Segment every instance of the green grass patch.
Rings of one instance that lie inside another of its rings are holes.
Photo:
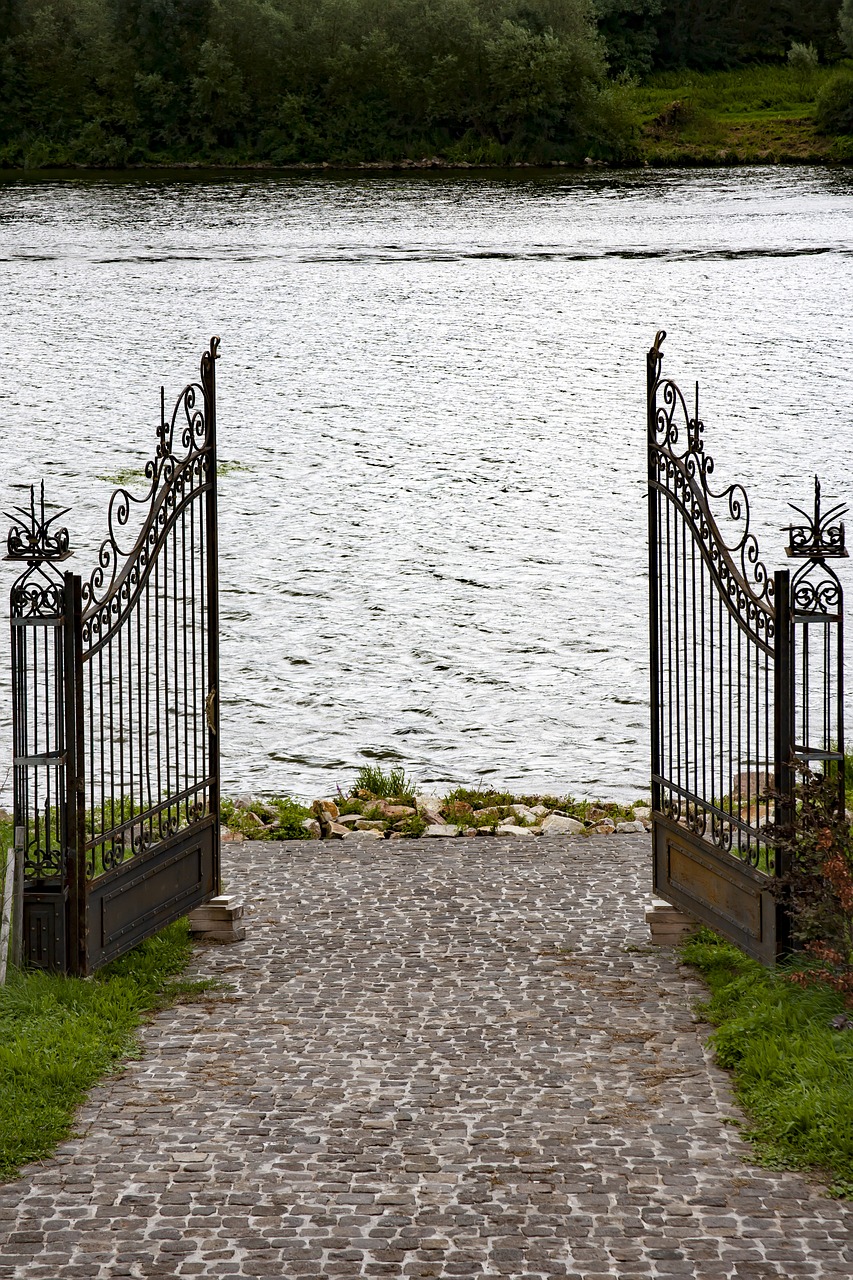
[[[797,986],[790,976],[803,968],[802,962],[791,961],[770,972],[709,930],[703,930],[681,948],[684,960],[699,970],[710,989],[710,998],[696,1010],[716,1028],[711,1040],[718,1063],[732,1072],[735,1095],[751,1121],[745,1134],[755,1145],[757,1161],[769,1167],[815,1171],[837,1196],[853,1198],[853,1028],[833,1029],[832,1020],[844,1014],[844,998],[821,983]]]
[[[352,790],[354,795],[364,791],[372,798],[397,798],[402,803],[413,802],[417,788],[413,779],[407,777],[403,768],[399,767],[392,768],[387,775],[380,766],[364,765],[358,771]]]
[[[302,838],[307,834],[302,826],[304,819],[311,816],[310,809],[290,797],[282,796],[239,802],[223,798],[220,805],[220,816],[225,827],[242,835],[248,840],[282,840]]]
[[[631,110],[639,128],[639,149],[641,157],[653,163],[727,162],[773,160],[822,160],[843,158],[839,150],[840,139],[821,134],[816,117],[819,102],[824,102],[846,67],[853,70],[851,62],[804,71],[788,65],[760,64],[733,70],[704,73],[688,69],[657,74],[629,90]]]
[[[190,958],[192,947],[186,919],[173,924],[86,980],[38,972],[12,970],[0,992],[0,1181],[12,1178],[23,1164],[49,1156],[71,1132],[74,1112],[88,1089],[127,1058],[139,1055],[136,1033],[144,1017],[185,997],[194,997],[213,986],[212,982],[183,980],[180,976]]]

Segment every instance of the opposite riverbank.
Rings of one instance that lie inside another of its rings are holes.
[[[272,152],[258,139],[247,138],[235,146],[179,144],[156,150],[129,137],[110,138],[101,126],[74,136],[32,136],[0,146],[0,173],[9,177],[92,171],[110,174],[169,171],[219,174],[225,172],[378,172],[665,167],[724,167],[736,165],[813,164],[853,164],[853,58],[801,72],[788,65],[760,64],[729,71],[701,72],[690,70],[661,72],[642,81],[613,84],[611,105],[620,125],[613,135],[588,142],[585,155],[573,137],[564,144],[531,136],[504,142],[469,133],[458,139],[427,132],[404,142],[388,139],[320,151],[298,144]]]

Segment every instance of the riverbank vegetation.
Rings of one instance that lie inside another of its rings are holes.
[[[815,0],[808,5],[782,0],[699,0],[688,6],[669,0],[389,0],[148,0],[0,0],[0,166],[33,169],[62,166],[235,165],[577,164],[585,161],[670,163],[738,159],[845,159],[850,151],[845,85],[827,88],[846,51],[853,54],[853,0]]]
[[[351,831],[390,838],[436,835],[483,835],[534,836],[548,831],[578,834],[582,832],[608,834],[627,824],[626,830],[644,831],[649,817],[648,801],[638,800],[631,806],[612,801],[578,801],[569,796],[534,794],[517,795],[503,789],[455,787],[442,796],[419,792],[416,782],[399,767],[385,773],[381,767],[368,765],[359,770],[352,785],[345,792],[339,788],[334,800],[318,799],[309,807],[289,797],[241,797],[221,801],[221,814],[227,839],[277,840],[345,836]]]

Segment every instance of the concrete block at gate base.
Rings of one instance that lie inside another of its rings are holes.
[[[221,943],[230,943],[243,940],[246,935],[245,926],[236,923],[242,918],[244,910],[243,904],[237,902],[232,896],[220,895],[190,912],[189,917],[190,930],[194,940]]]
[[[650,940],[653,945],[662,946],[674,946],[695,933],[700,926],[693,918],[675,908],[670,904],[662,900],[655,899],[646,909],[645,918],[650,930]]]

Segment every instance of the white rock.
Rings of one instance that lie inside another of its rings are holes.
[[[340,815],[337,821],[342,825],[355,826],[362,816],[358,813],[352,813],[354,814]]]
[[[566,816],[552,813],[543,819],[541,826],[544,834],[579,834],[585,830],[584,824],[573,818]]]
[[[532,822],[535,822],[537,818],[543,815],[526,805],[522,804],[515,804],[510,806],[511,811],[516,818]],[[543,814],[548,812],[543,810]]]
[[[531,812],[535,818],[544,818],[550,812],[546,805],[538,804],[531,808]]]
[[[357,833],[367,839],[383,839],[383,832],[374,828],[358,828]]]
[[[431,823],[423,834],[427,837],[456,837],[460,829],[455,825],[442,823]]]
[[[338,823],[333,822],[324,828],[324,835],[328,838],[342,839],[347,837],[352,834],[349,828],[341,825]]]
[[[498,825],[497,834],[502,836],[525,837],[532,837],[536,832],[535,828],[527,827],[521,827],[516,825],[506,824]]]
[[[623,833],[644,832],[646,829],[642,820],[629,821],[621,822],[616,825],[616,833]]]
[[[647,820],[651,818],[651,808],[647,806],[635,806],[633,809],[633,813],[634,819],[641,820]]]
[[[315,818],[307,818],[302,821],[301,826],[305,831],[309,839],[320,839],[322,834],[320,824]]]

